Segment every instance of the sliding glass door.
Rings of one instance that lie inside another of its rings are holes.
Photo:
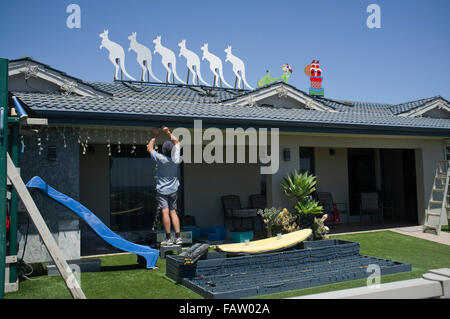
[[[157,208],[155,199],[156,173],[156,166],[150,157],[144,146],[138,146],[133,152],[132,146],[128,145],[121,145],[119,150],[119,145],[112,145],[110,161],[110,185],[111,229],[118,231],[132,231],[148,229],[152,228]]]

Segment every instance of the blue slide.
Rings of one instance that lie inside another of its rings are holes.
[[[35,188],[40,190],[48,196],[66,207],[76,214],[81,218],[104,240],[111,245],[121,250],[135,254],[144,258],[146,262],[146,268],[154,268],[159,256],[159,251],[151,248],[149,246],[139,245],[126,240],[121,237],[112,231],[92,212],[80,203],[56,190],[50,186],[43,180],[39,177],[35,176],[25,185],[29,188]],[[138,257],[138,261],[143,260]]]

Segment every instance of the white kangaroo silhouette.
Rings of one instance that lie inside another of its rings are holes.
[[[223,74],[222,63],[221,59],[208,51],[208,44],[204,44],[201,48],[203,52],[202,61],[205,59],[209,61],[210,65],[210,69],[214,75],[215,77],[213,85],[217,84],[215,83],[216,79],[218,80],[220,75],[220,77],[221,81],[230,88],[232,88],[224,79]],[[217,68],[219,72],[219,76],[216,72]]]
[[[109,40],[108,37],[109,30],[103,30],[105,31],[98,36],[103,39],[102,40],[100,47],[101,50],[104,46],[109,52],[109,58],[115,67],[115,80],[118,80],[119,65],[118,60],[120,61],[120,66],[122,73],[126,75],[131,80],[135,81],[135,79],[126,72],[125,65],[125,54],[123,48],[118,44],[114,42]]]
[[[208,83],[203,80],[200,71],[200,60],[197,54],[196,54],[192,51],[188,50],[186,47],[186,40],[182,40],[178,45],[180,47],[180,51],[179,56],[184,56],[186,59],[187,66],[189,70],[193,74],[192,81],[192,82],[195,86],[195,78],[197,74],[199,80],[204,84],[208,86],[210,86]],[[194,71],[194,67],[195,65],[195,69]]]
[[[143,45],[137,42],[136,39],[137,33],[133,32],[128,38],[130,41],[130,46],[127,51],[134,50],[137,54],[137,61],[142,69],[141,81],[145,81],[145,71],[148,71],[149,75],[157,82],[163,82],[157,78],[153,73],[151,67],[152,57],[150,49]]]
[[[156,36],[158,37],[153,40],[153,43],[155,43],[155,48],[154,53],[158,53],[161,55],[162,59],[162,63],[168,73],[167,76],[167,82],[171,81],[170,80],[170,75],[173,73],[176,79],[180,82],[184,84],[184,81],[181,80],[177,74],[176,69],[176,58],[174,53],[169,49],[161,45],[161,36]],[[170,63],[171,69],[169,66]]]
[[[237,57],[232,54],[232,46],[227,46],[229,47],[223,51],[227,53],[226,56],[225,62],[229,61],[233,66],[233,72],[235,73],[237,80],[237,87],[240,88],[242,83],[242,89],[244,84],[249,88],[253,90],[253,88],[247,83],[245,73],[245,67],[244,63],[241,59]],[[239,70],[240,72],[242,74],[239,74]]]

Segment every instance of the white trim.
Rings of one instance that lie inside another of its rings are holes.
[[[101,92],[87,85],[77,81],[72,78],[62,75],[60,72],[48,69],[44,65],[31,61],[21,61],[19,62],[14,62],[9,65],[8,76],[12,76],[22,74],[28,78],[33,77],[39,78],[45,81],[52,83],[61,88],[62,91],[69,93],[73,93],[81,96],[96,97],[104,97],[109,96],[108,94]]]
[[[381,284],[378,286],[369,286],[335,291],[298,297],[294,297],[289,299],[415,299],[438,298],[450,298],[450,269],[446,268],[430,270],[420,278],[389,283]]]
[[[237,97],[231,101],[225,102],[225,104],[233,106],[238,105],[249,105],[249,102],[257,103],[257,102],[273,96],[278,96],[278,98],[291,98],[297,101],[302,104],[307,108],[314,110],[321,111],[338,112],[332,108],[325,105],[315,100],[302,92],[295,89],[282,83],[263,89],[260,89],[249,93],[244,96]]]
[[[445,110],[446,111],[450,113],[450,106],[446,101],[441,98],[436,99],[438,100],[434,100],[430,102],[429,102],[422,106],[406,112],[405,113],[397,114],[400,116],[404,116],[417,117],[421,116],[425,113],[436,108]]]

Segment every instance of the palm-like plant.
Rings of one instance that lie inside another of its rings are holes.
[[[308,172],[302,173],[298,173],[296,169],[293,173],[288,175],[281,184],[282,187],[287,197],[297,202],[303,202],[307,200],[307,197],[311,195],[316,189],[315,187],[316,183],[316,176],[308,174]]]
[[[307,200],[309,201],[297,202],[295,209],[296,211],[301,214],[321,214],[323,211],[323,207],[319,205],[318,201],[312,200]]]

